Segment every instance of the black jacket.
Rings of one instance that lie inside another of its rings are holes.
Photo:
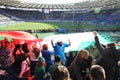
[[[117,65],[117,63],[120,59],[120,51],[114,48],[105,48],[101,45],[100,45],[98,37],[96,35],[95,40],[95,44],[97,48],[101,55],[99,56],[101,56],[97,63],[97,64],[102,66],[105,70],[106,74],[106,80],[114,80],[115,70],[115,69]]]

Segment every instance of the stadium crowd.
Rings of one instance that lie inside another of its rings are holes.
[[[75,11],[73,12],[74,11],[69,12],[65,11],[67,12],[61,11],[53,11],[49,13],[46,13],[38,11],[23,10],[7,9],[2,9],[1,7],[0,11],[1,17],[2,15],[5,19],[6,16],[7,20],[9,17],[9,20],[14,20],[18,21],[16,20],[20,21],[18,20],[27,21],[35,21],[50,20],[65,21],[74,20],[76,22],[82,22],[82,21],[92,24],[104,25],[113,24],[120,24],[120,18],[119,14],[120,14],[119,8],[107,10],[102,10],[98,13],[94,13],[96,12],[94,10],[89,12],[83,13],[79,13]]]
[[[77,15],[79,16],[75,18],[77,22],[78,21],[83,21],[90,24],[96,24],[101,26],[108,25],[116,24],[119,25],[120,23],[119,24],[120,20],[120,15],[119,17],[120,11],[117,9],[111,9],[109,10],[102,10],[101,12],[97,13],[96,13],[93,11],[90,12],[85,14]]]
[[[68,40],[69,42],[68,44],[61,41],[59,41],[56,43],[54,43],[51,39],[51,44],[53,47],[54,51],[50,51],[48,45],[49,44],[44,44],[43,43],[42,48],[37,47],[35,43],[31,46],[29,45],[28,47],[28,42],[20,42],[19,40],[13,39],[10,43],[7,38],[1,41],[0,52],[0,80],[119,80],[120,78],[120,50],[116,49],[116,48],[118,45],[117,44],[113,42],[108,44],[105,46],[101,45],[99,41],[99,38],[96,31],[93,31],[95,43],[95,45],[99,52],[99,56],[95,57],[94,55],[91,55],[89,51],[84,49],[78,51],[76,55],[74,57],[73,55],[69,53],[69,56],[66,56],[65,52],[65,48],[70,47],[68,46],[72,45],[70,40]]]
[[[109,43],[106,45],[101,45],[96,31],[93,31],[94,38],[94,42],[95,46],[99,52],[100,53],[96,56],[90,54],[89,50],[85,49],[78,50],[76,54],[72,53],[65,53],[65,49],[70,46],[72,45],[70,40],[69,39],[67,44],[61,41],[59,41],[55,43],[51,39],[51,44],[54,50],[52,51],[49,50],[48,44],[44,44],[40,47],[38,47],[35,43],[31,45],[30,46],[30,42],[26,41],[21,41],[16,39],[12,39],[12,41],[9,41],[6,37],[5,39],[0,41],[0,80],[120,80],[120,50],[116,47],[120,45],[113,42]],[[16,3],[16,1],[4,0],[1,0],[0,3],[6,8],[0,8],[0,25],[3,23],[7,24],[7,22],[16,22],[25,21],[29,22],[35,21],[33,22],[50,21],[61,22],[70,21],[74,24],[78,23],[89,24],[97,25],[101,27],[103,26],[120,25],[120,13],[119,0],[105,0],[103,1],[99,0],[95,0],[95,2],[89,4],[89,2],[85,3],[78,3],[78,6],[80,10],[76,11],[73,7],[70,11],[65,11],[65,5],[60,7],[64,7],[62,11],[54,11],[49,5],[50,10],[52,10],[47,13],[44,13],[44,9],[43,11],[35,10],[29,10],[32,8],[36,6],[38,10],[39,9],[41,9],[35,5],[30,7],[26,5],[21,5],[20,2]],[[76,28],[73,31],[71,28],[67,29],[63,28],[59,30],[57,30],[54,31],[66,33],[69,32],[82,32],[83,30]],[[37,32],[51,32],[55,30],[49,29],[48,30],[44,29]],[[92,9],[97,7],[101,7],[99,12],[97,13],[93,10]],[[85,12],[83,11],[80,9],[85,9]],[[89,31],[87,29],[83,31]],[[120,40],[118,40],[118,43],[120,43]],[[28,7],[30,9],[25,9]],[[18,9],[16,8],[21,8],[22,9]],[[76,4],[73,5],[77,5],[77,2]],[[33,5],[32,2],[31,5]]]

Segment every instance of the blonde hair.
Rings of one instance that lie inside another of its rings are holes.
[[[85,58],[84,57],[89,55],[89,52],[86,50],[81,50],[78,52],[78,56],[81,58]]]
[[[59,65],[54,71],[53,76],[53,80],[71,80],[70,77],[69,71],[68,70],[65,66],[61,65]]]

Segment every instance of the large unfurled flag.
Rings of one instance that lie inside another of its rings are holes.
[[[81,33],[76,33],[66,34],[52,35],[45,38],[43,40],[41,43],[42,44],[46,43],[49,44],[49,48],[52,50],[53,49],[51,45],[51,41],[52,39],[55,44],[57,41],[62,41],[66,43],[68,43],[69,38],[71,41],[71,46],[65,49],[66,52],[72,51],[76,51],[87,48],[94,45],[94,36],[92,32],[83,32]],[[100,40],[100,41],[101,44],[105,45],[110,42],[110,41],[106,39],[100,35],[99,34],[98,32],[98,36]]]
[[[27,40],[32,41],[36,39],[36,37],[31,34],[27,32],[21,31],[4,31],[0,32],[0,37],[12,38],[22,40]]]
[[[34,44],[35,44],[40,47],[41,47],[40,42],[43,40],[35,37],[37,36],[34,36],[31,34],[27,32],[21,31],[1,31],[0,33],[0,37],[13,38],[11,39],[19,40],[21,44],[22,43],[27,42],[28,46],[30,47]],[[38,43],[39,41],[39,45]]]

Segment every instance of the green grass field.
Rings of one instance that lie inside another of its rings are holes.
[[[120,29],[120,25],[105,26],[100,27],[100,26],[93,25],[80,23],[66,22],[48,22],[44,23],[36,22],[22,22],[18,23],[16,25],[16,23],[11,25],[7,25],[3,27],[1,27],[2,32],[4,30],[34,30],[49,29],[55,29],[64,28],[69,29],[69,28],[73,29],[78,28],[82,30],[87,29],[91,30],[94,29],[101,29],[105,30],[112,29],[118,29],[116,30]]]

